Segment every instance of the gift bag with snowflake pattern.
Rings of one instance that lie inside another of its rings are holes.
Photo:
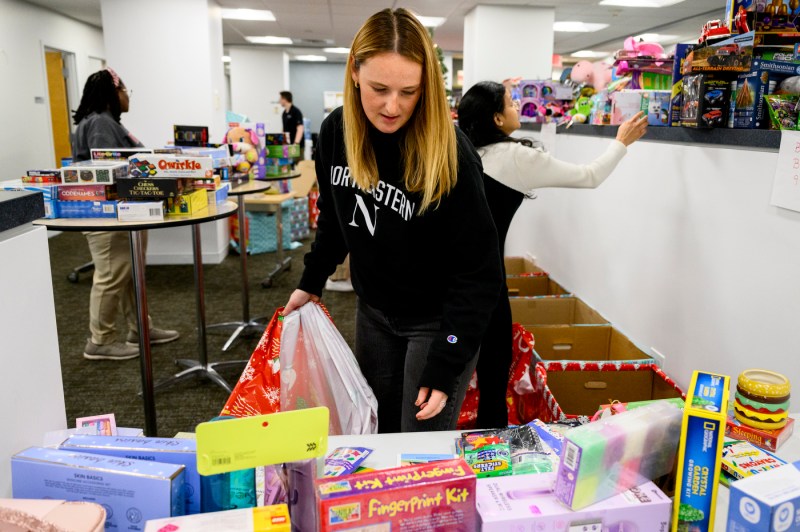
[[[243,417],[274,413],[280,411],[280,344],[283,321],[281,314],[284,308],[279,308],[270,321],[239,380],[222,410],[221,415]]]

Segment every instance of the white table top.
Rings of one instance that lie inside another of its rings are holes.
[[[373,453],[360,465],[375,469],[384,469],[398,466],[398,456],[402,453],[412,453],[451,454],[455,452],[454,444],[455,438],[459,436],[462,431],[444,431],[438,432],[367,435],[355,436],[330,436],[328,442],[329,452],[337,447],[358,446],[373,449]],[[725,532],[727,519],[729,499],[729,488],[720,485],[717,498],[717,506],[714,532]],[[789,463],[800,460],[800,434],[795,430],[791,437],[781,447],[775,454]],[[792,414],[793,418],[800,419],[800,414]]]

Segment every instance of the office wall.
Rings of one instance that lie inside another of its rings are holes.
[[[44,57],[44,47],[75,53],[76,77],[70,80],[68,89],[79,99],[85,81],[98,61],[90,59],[105,57],[102,30],[50,11],[18,0],[0,0],[0,97],[0,168],[0,180],[19,178],[27,169],[51,167],[55,166]]]
[[[288,67],[289,63],[287,54],[281,50],[255,46],[229,46],[229,53],[231,60],[230,66],[231,108],[234,112],[247,115],[251,121],[265,123],[267,131],[274,132],[282,131],[281,113],[282,109],[278,103],[280,91],[288,89],[289,84]]]
[[[293,96],[294,102],[303,113],[305,118],[311,119],[311,132],[318,132],[324,115],[323,102],[323,91],[343,91],[343,87],[346,63],[319,63],[292,61],[290,65],[290,85]]]

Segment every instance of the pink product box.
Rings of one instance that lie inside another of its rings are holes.
[[[553,495],[552,489],[556,476],[555,472],[539,474],[478,479],[476,499],[477,508],[484,532],[506,532],[510,530],[517,532],[668,532],[672,507],[672,502],[654,483],[648,482],[577,511],[570,510]]]

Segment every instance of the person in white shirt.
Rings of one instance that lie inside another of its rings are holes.
[[[463,97],[458,108],[459,127],[464,131],[479,153],[483,164],[485,193],[498,233],[501,255],[513,216],[526,197],[531,197],[535,189],[549,187],[582,188],[596,188],[606,180],[627,152],[627,147],[644,135],[647,125],[647,117],[641,112],[619,126],[616,137],[601,156],[587,164],[573,164],[558,160],[541,148],[534,147],[530,139],[514,139],[510,135],[521,127],[518,109],[505,85],[485,80],[471,87]],[[506,391],[512,358],[512,321],[507,289],[503,287],[498,303],[483,339],[477,366],[478,384],[480,395],[477,424],[482,428],[505,427],[507,423]]]

